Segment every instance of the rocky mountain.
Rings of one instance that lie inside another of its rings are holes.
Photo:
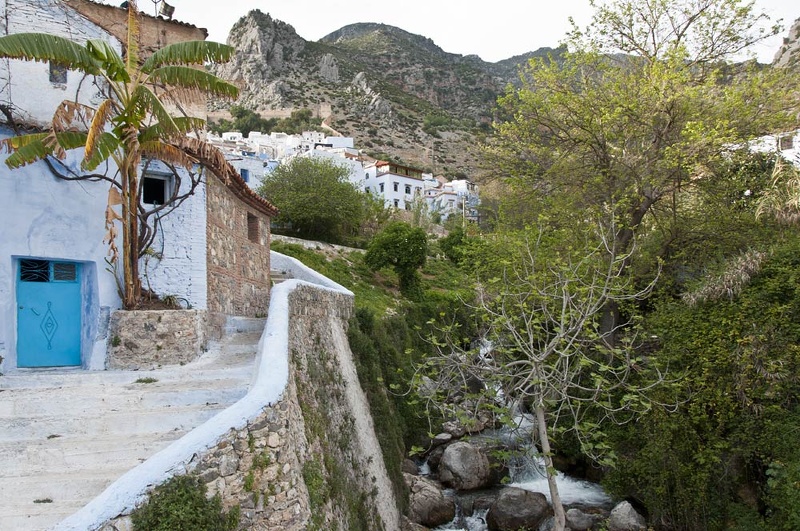
[[[253,10],[235,23],[227,41],[238,50],[232,62],[215,67],[215,73],[240,85],[243,90],[237,103],[266,117],[288,117],[293,110],[310,109],[333,132],[354,138],[357,147],[369,154],[448,176],[463,175],[479,177],[476,144],[489,132],[495,100],[509,83],[516,83],[519,67],[533,57],[559,54],[559,49],[545,48],[495,63],[486,62],[474,55],[465,56],[445,52],[430,39],[386,24],[364,23],[348,25],[313,43],[298,36],[293,27],[258,10]],[[797,66],[800,62],[800,23],[800,19],[793,24],[773,64],[779,66]],[[209,118],[226,117],[230,102],[212,102]]]
[[[243,90],[237,104],[259,112],[264,117],[286,117],[294,110],[311,109],[329,127],[340,134],[353,137],[358,147],[369,153],[446,175],[466,174],[472,176],[478,167],[474,145],[489,129],[494,102],[507,84],[516,80],[518,66],[534,56],[557,52],[548,48],[495,63],[488,63],[473,55],[465,56],[445,52],[430,39],[388,25],[369,23],[348,25],[315,42],[307,41],[297,35],[293,27],[256,9],[234,24],[227,43],[237,48],[236,57],[229,63],[216,67],[215,73],[240,85]],[[212,103],[210,118],[224,115],[225,103]]]
[[[772,64],[775,66],[783,67],[800,68],[800,17],[793,24],[789,30],[787,35],[784,39],[782,45],[776,54]]]

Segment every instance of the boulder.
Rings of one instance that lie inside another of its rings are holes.
[[[637,512],[628,501],[621,502],[612,509],[608,522],[608,527],[609,531],[645,531],[647,527],[645,518]]]
[[[489,531],[515,531],[519,529],[538,529],[541,523],[551,516],[553,512],[545,496],[540,493],[535,493],[512,487],[503,489],[488,511],[486,519]]]
[[[407,473],[413,475],[419,475],[419,468],[417,464],[413,460],[406,458],[402,464],[402,472]]]
[[[455,516],[456,507],[453,499],[445,497],[439,484],[426,478],[408,474],[404,474],[405,482],[409,489],[409,519],[413,522],[429,527],[435,527],[450,522]]]
[[[566,511],[566,526],[573,531],[588,531],[604,519],[602,515],[596,514],[589,514],[577,508],[571,508]]]
[[[459,490],[471,490],[483,487],[489,484],[491,472],[488,459],[478,448],[466,442],[458,441],[446,447],[438,467],[440,482]]]

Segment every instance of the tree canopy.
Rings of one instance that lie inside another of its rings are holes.
[[[794,124],[792,78],[784,71],[762,68],[754,63],[735,65],[725,62],[748,46],[776,30],[758,30],[764,16],[756,13],[752,5],[736,0],[618,0],[600,3],[590,26],[584,31],[575,28],[569,39],[569,50],[558,59],[533,59],[520,73],[520,87],[510,87],[500,101],[496,133],[485,149],[490,171],[507,182],[534,207],[525,211],[546,212],[562,222],[582,211],[615,216],[619,232],[616,239],[624,247],[630,244],[636,231],[646,230],[652,217],[669,216],[680,196],[707,176],[709,166],[723,158],[734,146]]]
[[[390,265],[398,275],[401,291],[408,295],[413,293],[418,284],[418,275],[417,270],[425,264],[427,259],[427,236],[423,229],[401,221],[394,221],[389,224],[370,241],[365,258],[365,262],[371,269],[376,270]]]
[[[347,166],[327,158],[315,157],[295,157],[279,166],[265,178],[258,192],[276,206],[281,212],[275,220],[277,229],[292,235],[334,243],[353,242],[361,229],[375,213],[374,199],[360,190],[349,181],[350,170]]]

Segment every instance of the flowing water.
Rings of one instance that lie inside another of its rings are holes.
[[[518,429],[512,431],[506,430],[480,436],[501,440],[510,447],[516,447],[523,451],[521,455],[511,460],[509,464],[510,486],[544,494],[548,501],[552,501],[550,494],[542,458],[531,448],[519,448],[521,440],[529,440],[529,419],[518,418]],[[613,501],[598,484],[559,473],[556,480],[560,497],[564,505],[588,507],[604,507],[609,509]],[[435,531],[487,531],[485,520],[487,511],[477,511],[471,516],[461,516],[461,507],[457,507],[456,517],[452,522],[436,528]],[[425,464],[423,470],[430,474],[430,468]],[[445,491],[446,494],[454,495],[453,491]]]

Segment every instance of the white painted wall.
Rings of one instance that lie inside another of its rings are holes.
[[[91,305],[83,326],[83,357],[85,367],[92,364],[92,353],[104,355],[104,344],[96,348],[94,342],[105,327],[99,320],[111,308],[118,308],[120,304],[113,275],[105,271],[105,259],[108,248],[102,241],[105,235],[104,216],[109,184],[101,182],[68,182],[54,177],[42,162],[11,171],[3,164],[8,155],[3,153],[0,157],[0,354],[4,359],[0,367],[0,372],[16,366],[16,301],[15,297],[16,265],[18,257],[29,257],[78,261],[84,263],[84,303]],[[10,131],[0,131],[1,138],[10,137]],[[71,164],[77,167],[77,157],[72,157]]]
[[[140,262],[140,272],[143,287],[150,289],[160,296],[173,295],[194,309],[203,310],[207,308],[207,270],[206,266],[207,240],[206,223],[207,217],[205,183],[196,189],[194,194],[188,198],[175,210],[159,221],[161,229],[153,245],[154,250],[163,258],[143,257]],[[167,173],[167,168],[159,162],[151,162],[148,171]],[[182,178],[183,190],[188,190],[188,175]]]
[[[74,100],[80,84],[82,83],[80,101],[91,102],[98,91],[96,86],[80,72],[68,71],[66,84],[50,83],[49,64],[16,60],[1,60],[0,65],[0,102],[13,105],[29,122],[43,125],[52,122],[53,112],[60,103],[66,99]],[[42,32],[61,36],[82,44],[91,39],[102,39],[110,42],[118,52],[122,46],[111,35],[55,0],[3,0],[5,35],[26,32]]]
[[[413,201],[417,195],[423,196],[423,180],[417,178],[389,173],[378,173],[376,166],[372,166],[365,169],[365,179],[363,183],[365,191],[378,196],[383,197],[386,208],[410,209]],[[411,191],[407,193],[407,185]]]

